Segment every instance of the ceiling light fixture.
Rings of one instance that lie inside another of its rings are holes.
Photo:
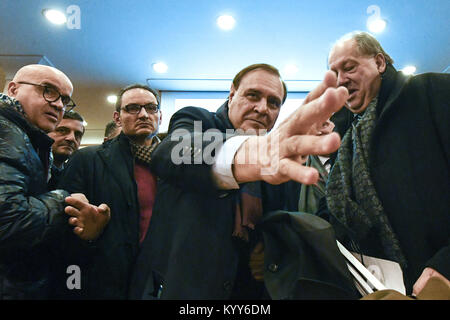
[[[405,67],[401,70],[404,74],[408,75],[412,75],[416,71],[416,67],[414,66],[407,66]]]
[[[383,31],[385,29],[386,25],[386,21],[380,18],[376,19],[373,19],[369,21],[368,20],[367,26],[369,30],[370,31],[374,33],[379,33]]]
[[[43,12],[42,13],[47,20],[54,24],[61,25],[67,22],[67,19],[64,13],[58,10],[54,9],[45,9],[41,11]]]
[[[113,104],[116,103],[117,99],[117,96],[115,95],[109,95],[108,97],[107,95],[107,100],[108,102]]]
[[[151,65],[153,66],[153,70],[158,73],[166,73],[168,69],[168,66],[163,62],[158,62]]]
[[[232,16],[228,15],[222,15],[217,18],[217,25],[223,30],[230,30],[234,28],[235,24],[235,20]]]
[[[85,128],[88,124],[86,121],[83,121],[83,125]]]
[[[297,73],[299,69],[298,69],[297,65],[293,64],[289,64],[284,67],[283,72],[285,76],[291,76]]]

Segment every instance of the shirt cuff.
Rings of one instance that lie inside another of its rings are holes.
[[[233,175],[232,170],[232,166],[236,152],[240,147],[250,136],[245,136],[234,136],[225,141],[217,153],[217,158],[216,156],[215,162],[212,167],[213,178],[217,186],[221,189],[227,190],[232,189],[239,189],[239,186]]]

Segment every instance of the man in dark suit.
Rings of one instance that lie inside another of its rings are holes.
[[[61,250],[65,249],[60,245],[64,239],[83,239],[82,244],[87,244],[87,240],[95,240],[109,220],[109,208],[101,203],[98,207],[91,205],[83,194],[71,194],[64,190],[49,190],[47,183],[51,161],[50,154],[53,140],[46,135],[55,129],[63,117],[64,113],[76,106],[71,99],[73,86],[69,78],[61,71],[52,67],[41,65],[26,65],[18,70],[13,79],[8,85],[6,94],[0,94],[0,257],[0,299],[48,299],[50,268],[58,257]],[[50,252],[56,252],[56,257],[46,255]],[[68,278],[64,269],[64,279]],[[72,229],[77,236],[72,235]],[[73,216],[69,218],[65,213]],[[68,222],[74,227],[69,227]]]
[[[347,107],[353,113],[351,121],[345,121],[345,108],[333,117],[341,119],[336,124],[339,132],[345,133],[336,161],[330,173],[327,188],[327,204],[336,230],[344,228],[343,233],[360,247],[363,254],[398,262],[402,267],[407,294],[418,294],[431,276],[437,276],[447,283],[450,276],[449,236],[450,232],[450,104],[450,75],[430,73],[413,76],[407,76],[395,70],[392,59],[383,49],[376,39],[364,32],[356,32],[345,36],[336,43],[329,55],[329,68],[337,75],[337,84],[348,89]]]
[[[308,96],[304,105],[279,127],[271,131],[287,95],[286,88],[276,68],[265,64],[256,64],[243,69],[234,77],[228,100],[214,113],[195,107],[187,107],[174,114],[170,122],[168,135],[152,154],[152,169],[161,178],[150,229],[152,244],[147,251],[153,264],[153,270],[163,278],[162,299],[256,299],[269,297],[257,268],[250,269],[249,262],[262,261],[261,256],[263,248],[261,234],[254,229],[263,215],[269,211],[282,209],[297,211],[299,184],[294,182],[313,184],[319,179],[317,169],[302,166],[308,154],[329,154],[338,148],[340,140],[336,133],[321,136],[307,135],[313,123],[325,121],[342,106],[347,98],[347,90],[334,88],[336,79],[332,73],[327,73],[324,82]],[[282,265],[270,264],[270,272],[282,274],[287,272]]]
[[[65,164],[73,153],[79,149],[81,141],[85,131],[84,120],[80,114],[75,111],[68,112],[65,112],[63,118],[55,130],[48,133],[49,137],[54,140],[52,147],[53,163],[51,169],[51,177],[48,183],[50,190],[56,189],[60,175],[64,169]]]
[[[145,85],[135,84],[123,88],[118,95],[114,117],[115,123],[122,129],[118,137],[105,141],[102,145],[83,148],[73,155],[69,161],[60,181],[60,187],[75,192],[83,192],[92,203],[107,203],[111,209],[111,220],[100,237],[95,242],[96,251],[84,255],[80,263],[83,271],[81,290],[68,291],[63,285],[58,287],[64,291],[55,292],[56,298],[109,299],[127,299],[129,283],[136,259],[140,252],[142,243],[148,234],[147,230],[151,219],[156,188],[156,177],[150,169],[151,152],[160,141],[156,136],[162,117],[159,94],[153,89]],[[68,260],[75,260],[79,255],[68,254]]]

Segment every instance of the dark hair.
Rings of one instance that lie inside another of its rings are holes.
[[[285,102],[287,95],[287,88],[285,83],[281,78],[281,76],[277,68],[267,64],[261,64],[263,63],[259,64],[253,64],[243,69],[239,72],[237,73],[232,82],[235,89],[237,90],[243,77],[248,73],[254,70],[258,69],[262,69],[279,77],[282,83],[284,91],[282,102],[283,103]]]
[[[384,56],[387,65],[388,64],[393,65],[394,63],[393,59],[386,53],[379,42],[370,34],[366,32],[359,31],[355,31],[345,35],[339,39],[336,43],[352,39],[356,42],[358,51],[361,55],[370,56],[374,56],[380,53]]]
[[[70,119],[77,120],[81,122],[84,122],[84,120],[81,115],[77,112],[72,110],[72,111],[65,112],[63,116],[63,119]]]
[[[105,130],[104,137],[108,137],[116,130],[117,126],[115,122],[116,121],[111,121],[106,125]]]
[[[116,112],[120,112],[123,94],[127,91],[138,88],[146,90],[152,93],[155,97],[157,100],[159,106],[160,102],[160,97],[158,92],[154,89],[146,85],[140,84],[133,84],[125,87],[120,90],[117,96],[117,100],[115,106]]]
[[[63,119],[75,120],[80,121],[83,125],[82,124],[83,130],[83,135],[85,131],[84,123],[84,119],[83,118],[78,112],[71,110],[72,111],[64,112]]]

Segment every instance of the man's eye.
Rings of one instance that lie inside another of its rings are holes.
[[[355,67],[353,64],[352,66],[348,66],[344,68],[345,73],[346,72],[350,72],[354,70],[355,68]]]
[[[274,100],[270,100],[269,99],[268,104],[272,109],[276,109],[280,108],[281,104],[279,101]]]
[[[67,128],[59,127],[61,128],[56,128],[56,129],[55,131],[60,134],[67,134],[69,130]]]
[[[45,90],[46,95],[53,98],[54,97],[60,96],[59,95],[59,94],[54,88],[50,87],[48,87],[46,86],[44,90]]]

